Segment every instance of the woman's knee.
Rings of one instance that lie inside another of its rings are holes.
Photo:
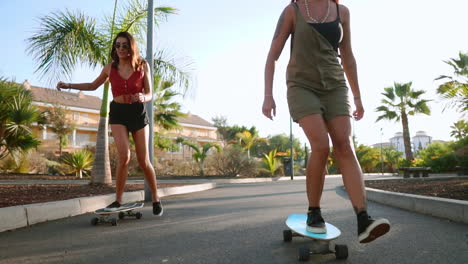
[[[145,158],[141,159],[138,159],[139,166],[140,166],[142,170],[146,170],[151,168],[152,166],[149,159]]]
[[[353,147],[350,139],[343,139],[339,140],[335,140],[333,143],[333,150],[335,154],[341,156],[354,155],[354,149]]]
[[[128,167],[130,162],[130,155],[120,155],[119,158],[118,162],[118,166],[123,167]]]
[[[330,148],[328,144],[315,144],[315,146],[312,146],[312,152],[315,157],[319,156],[328,157],[328,156],[330,152]]]

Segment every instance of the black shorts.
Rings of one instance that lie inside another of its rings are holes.
[[[109,124],[120,124],[126,126],[129,132],[134,132],[145,127],[149,123],[148,120],[145,103],[138,103],[138,102],[130,104],[123,104],[113,101],[110,103]]]

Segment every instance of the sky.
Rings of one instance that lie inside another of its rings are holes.
[[[177,14],[170,16],[155,29],[155,49],[164,49],[177,58],[177,62],[191,62],[193,84],[188,95],[179,99],[185,111],[198,115],[209,121],[216,116],[226,116],[229,125],[256,126],[262,137],[284,133],[289,135],[290,121],[286,98],[285,72],[289,58],[289,40],[277,64],[274,82],[274,94],[277,107],[277,117],[272,121],[264,117],[261,112],[264,86],[264,65],[279,16],[290,0],[238,0],[234,1],[192,0],[154,0],[156,6],[170,6],[178,9]],[[423,98],[433,100],[428,104],[432,112],[430,116],[421,115],[411,116],[409,122],[411,137],[418,131],[425,131],[435,140],[454,140],[450,136],[450,126],[463,117],[452,109],[444,109],[445,104],[435,92],[440,82],[433,80],[441,75],[451,75],[454,70],[443,61],[458,57],[459,51],[468,52],[468,23],[465,15],[468,5],[467,0],[421,1],[394,0],[390,1],[360,0],[340,0],[351,12],[352,46],[357,62],[361,94],[366,112],[363,120],[353,121],[354,133],[359,143],[370,145],[388,141],[397,132],[402,131],[401,124],[390,121],[374,122],[379,115],[374,109],[381,104],[383,88],[393,86],[394,82],[403,83],[412,82],[414,89],[427,91]],[[0,0],[0,24],[4,25],[1,30],[3,37],[3,55],[0,61],[0,76],[21,82],[27,79],[34,86],[53,87],[46,79],[34,72],[37,63],[26,51],[27,44],[25,40],[38,29],[38,18],[59,10],[80,10],[102,22],[103,17],[112,13],[114,0],[86,0],[74,1],[52,0]],[[77,67],[71,78],[62,81],[69,82],[91,82],[102,70]],[[300,127],[293,123],[293,135],[305,143],[306,139]],[[102,88],[86,94],[102,97]],[[140,47],[142,55],[146,56],[146,47]]]

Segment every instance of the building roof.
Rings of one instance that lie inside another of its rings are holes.
[[[81,91],[77,93],[68,92],[60,91],[53,89],[31,86],[27,80],[23,84],[27,89],[31,90],[34,102],[37,102],[63,105],[69,107],[76,107],[92,109],[99,110],[101,106],[101,100],[99,97],[86,95]]]
[[[178,120],[181,123],[194,125],[210,127],[214,127],[213,124],[196,115],[189,113],[188,113],[186,117],[179,117]]]

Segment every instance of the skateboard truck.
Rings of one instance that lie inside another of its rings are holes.
[[[348,249],[346,245],[340,244],[335,244],[328,241],[324,241],[318,240],[311,238],[311,244],[308,246],[304,246],[299,248],[299,252],[298,259],[301,261],[306,261],[310,259],[310,255],[320,254],[324,255],[325,254],[335,254],[336,259],[347,259],[348,255]],[[305,237],[302,235],[294,232],[290,230],[283,230],[283,238],[284,242],[291,242],[293,237]]]

